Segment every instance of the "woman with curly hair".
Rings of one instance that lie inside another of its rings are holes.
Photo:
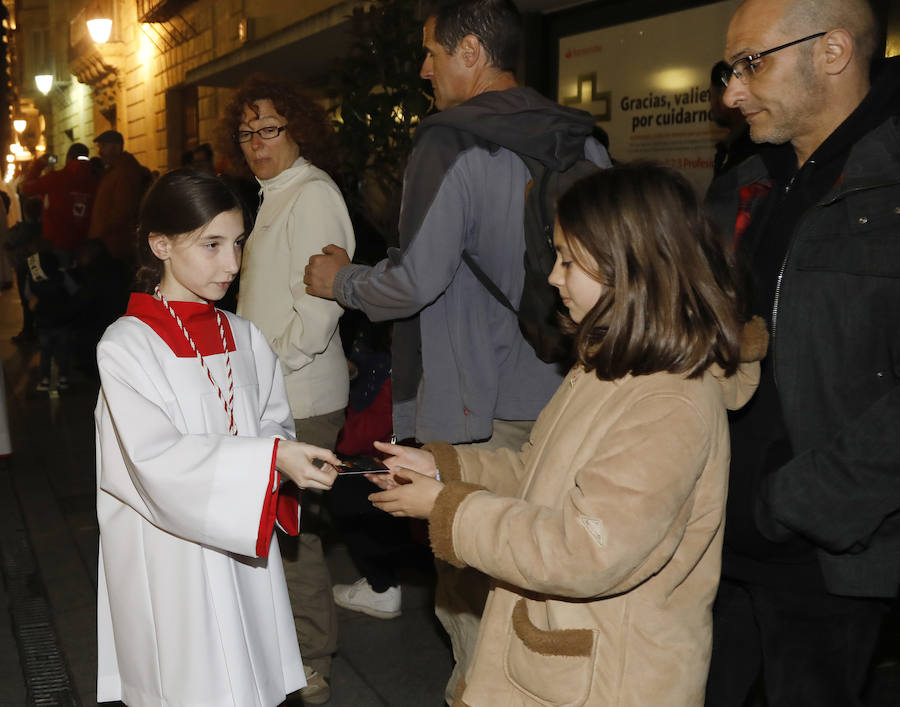
[[[333,177],[336,160],[335,139],[324,110],[291,84],[261,76],[253,76],[239,90],[224,114],[232,165],[257,177],[263,201],[244,251],[237,312],[257,325],[280,358],[298,439],[327,448],[333,448],[348,400],[349,378],[337,326],[342,309],[337,303],[306,295],[302,272],[310,257],[332,242],[352,253],[356,244],[346,206]],[[330,693],[326,680],[336,643],[336,618],[330,579],[317,536],[302,532],[296,549],[284,544],[282,552],[297,632],[309,685],[301,692],[305,702],[315,704],[327,701]]]

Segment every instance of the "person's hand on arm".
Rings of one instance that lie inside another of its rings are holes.
[[[332,244],[322,248],[322,254],[312,255],[304,271],[304,281],[308,294],[326,299],[335,299],[333,288],[334,280],[340,268],[351,263],[347,251],[336,245]]]
[[[387,490],[372,494],[368,497],[374,506],[396,517],[408,517],[425,519],[429,518],[434,507],[435,501],[445,485],[434,478],[401,467],[393,468],[391,473],[397,485]]]
[[[275,464],[276,469],[296,483],[299,488],[308,488],[324,490],[330,489],[337,476],[336,466],[340,463],[334,453],[330,450],[302,443],[282,439],[278,444]],[[322,460],[317,465],[316,460]]]

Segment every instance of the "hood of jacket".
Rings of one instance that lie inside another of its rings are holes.
[[[592,134],[594,120],[590,113],[558,105],[528,87],[515,87],[510,89],[482,93],[461,104],[430,116],[423,121],[416,132],[416,140],[429,127],[444,126],[468,132],[491,143],[538,160],[553,170],[562,171],[584,156],[585,139]]]

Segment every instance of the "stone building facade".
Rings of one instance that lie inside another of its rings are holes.
[[[93,137],[106,129],[116,129],[125,136],[126,149],[152,170],[164,171],[179,166],[182,151],[214,140],[219,119],[235,87],[254,70],[280,74],[305,83],[314,92],[323,85],[329,68],[348,46],[347,19],[355,7],[366,4],[356,0],[17,0],[7,3],[16,24],[16,63],[13,80],[18,86],[18,106],[13,111],[28,120],[28,136],[49,153],[63,154],[75,140],[93,146]],[[89,36],[86,21],[100,14],[113,20],[109,41],[99,44]],[[52,89],[44,96],[35,88],[34,75],[49,72],[53,77]]]

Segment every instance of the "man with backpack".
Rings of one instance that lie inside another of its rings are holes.
[[[564,172],[586,158],[602,168],[610,165],[606,152],[591,136],[594,120],[586,113],[559,106],[530,89],[517,86],[513,72],[518,60],[520,18],[511,0],[458,0],[436,3],[429,9],[422,36],[426,55],[420,75],[432,83],[438,113],[421,122],[406,171],[399,226],[400,246],[374,267],[350,264],[345,252],[332,245],[310,260],[304,277],[308,293],[337,300],[343,307],[361,310],[373,320],[395,320],[392,350],[393,425],[396,437],[517,447],[527,440],[531,424],[561,382],[559,366],[542,360],[523,335],[515,309],[522,299],[526,275],[525,254],[526,193],[535,180],[523,157],[543,165],[548,173]],[[471,627],[460,631],[469,637],[460,640],[448,626],[458,663],[464,663]],[[467,612],[451,609],[451,623]],[[489,289],[488,280],[508,302],[503,302]],[[544,193],[545,201],[551,202],[555,194]],[[552,238],[552,214],[547,235]],[[558,185],[541,189],[553,193]]]

